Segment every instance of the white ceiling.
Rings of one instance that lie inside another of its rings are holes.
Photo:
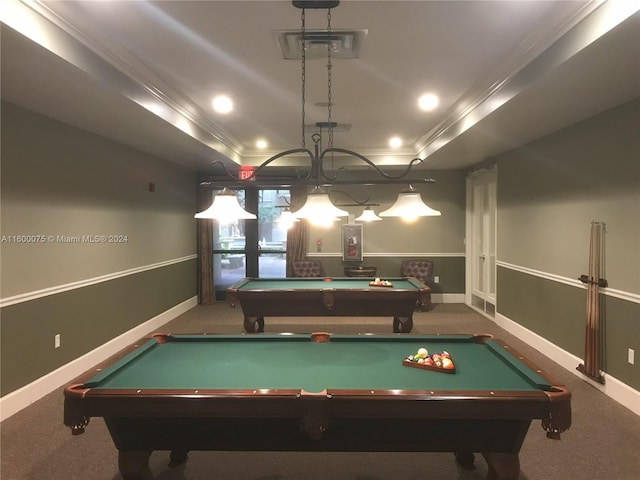
[[[365,29],[367,34],[358,59],[335,59],[332,71],[332,120],[351,128],[334,132],[334,147],[356,150],[381,166],[404,164],[419,155],[428,169],[465,168],[640,95],[640,0],[578,1],[344,1],[331,12],[332,29]],[[256,165],[275,153],[301,146],[301,62],[282,58],[274,31],[300,29],[300,11],[288,1],[53,1],[25,2],[6,0],[2,8],[2,99],[191,168],[207,171],[212,160],[230,159],[237,163]],[[326,60],[307,60],[306,83],[306,125],[328,120],[326,108],[314,104],[327,101]],[[214,113],[210,100],[220,92],[233,97],[235,110],[226,116]],[[306,29],[326,29],[328,11],[306,9]],[[440,96],[440,106],[431,113],[417,109],[418,96],[431,91]],[[404,146],[395,152],[386,144],[392,135],[403,137]],[[254,148],[258,137],[270,142],[267,152]],[[313,148],[308,135],[306,148]]]

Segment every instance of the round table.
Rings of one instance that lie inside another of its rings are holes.
[[[345,276],[350,277],[376,277],[377,267],[362,266],[356,267],[344,267]]]

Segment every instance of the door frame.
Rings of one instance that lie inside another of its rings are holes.
[[[497,166],[493,166],[471,172],[467,177],[466,184],[466,225],[465,252],[466,256],[465,267],[465,303],[469,306],[489,317],[495,317],[497,302],[496,292],[487,291],[492,278],[495,285],[496,279],[497,231]],[[483,238],[483,252],[476,252],[477,238],[477,233],[474,227],[474,219],[476,215],[475,206],[475,186],[487,185],[487,195],[493,195],[493,206],[489,201],[489,206],[493,208],[493,212],[483,212],[482,218],[483,226],[482,230]],[[484,269],[483,288],[479,293],[475,288],[474,280],[478,271],[477,261],[480,256],[484,256],[484,264],[489,267]],[[493,262],[490,261],[493,255]]]

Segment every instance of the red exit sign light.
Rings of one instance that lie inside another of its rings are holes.
[[[255,169],[251,166],[240,166],[239,173],[238,171],[239,179],[242,180],[249,180],[254,181],[256,177],[252,177],[253,174]]]

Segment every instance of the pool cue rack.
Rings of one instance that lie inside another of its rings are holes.
[[[608,283],[606,279],[600,278],[596,280],[595,279],[591,279],[588,275],[582,275],[577,279],[579,280],[584,284],[597,284],[600,288],[604,288],[608,287]]]
[[[585,339],[585,348],[584,363],[578,365],[577,370],[586,376],[604,385],[605,381],[601,372],[602,358],[602,349],[600,307],[600,289],[608,286],[606,279],[600,278],[601,266],[603,262],[602,251],[605,229],[604,223],[598,222],[591,222],[589,258],[589,270],[588,275],[582,275],[578,278],[587,287]]]

